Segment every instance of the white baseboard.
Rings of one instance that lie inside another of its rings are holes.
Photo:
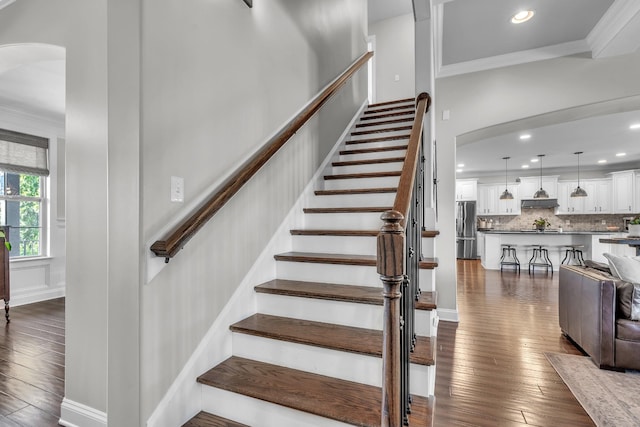
[[[61,407],[61,416],[59,420],[59,424],[66,427],[107,427],[107,415],[106,413],[77,402],[64,398]]]
[[[438,308],[437,311],[439,318],[440,321],[447,321],[459,323],[459,317],[457,309],[444,309]]]
[[[19,306],[63,297],[65,296],[65,288],[63,287],[51,289],[47,288],[38,290],[31,290],[24,292],[15,292],[12,294],[9,302],[11,307],[15,307]]]

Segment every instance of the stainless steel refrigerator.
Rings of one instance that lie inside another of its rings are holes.
[[[457,258],[462,259],[477,259],[477,251],[476,247],[477,243],[476,236],[477,231],[476,216],[476,201],[463,201],[457,202],[456,221],[456,232]]]

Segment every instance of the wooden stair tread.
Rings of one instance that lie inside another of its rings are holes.
[[[254,288],[256,292],[290,296],[366,304],[383,306],[382,287],[362,286],[313,282],[279,279],[275,279],[257,286]],[[428,311],[437,308],[436,303],[436,292],[422,292],[416,304],[416,309]]]
[[[183,427],[249,427],[249,426],[224,418],[213,415],[202,411],[182,426]]]
[[[381,108],[367,109],[364,113],[365,115],[369,115],[381,113],[391,112],[395,112],[399,110],[405,110],[411,112],[415,112],[415,108],[413,104],[407,104],[405,105],[389,106]]]
[[[231,331],[267,338],[334,350],[360,354],[382,358],[383,338],[383,331],[291,318],[283,317],[257,313],[230,326]],[[431,348],[431,338],[418,336],[415,349],[410,356],[411,363],[429,366],[434,364],[433,352]]]
[[[405,161],[405,157],[389,157],[391,158],[371,159],[360,160],[344,161],[340,161],[332,162],[332,166],[336,167],[345,166],[370,165],[376,164],[393,163],[401,163]]]
[[[323,180],[355,179],[379,178],[390,177],[397,177],[401,175],[401,171],[385,171],[381,172],[371,172],[361,173],[343,174],[325,175]]]
[[[437,230],[422,230],[422,232],[421,234],[423,238],[432,238],[437,236],[441,233]]]
[[[411,122],[415,119],[412,117],[406,117],[408,118],[403,118],[384,120],[377,122],[370,121],[370,122],[358,123],[354,126],[357,128],[363,128],[383,125],[403,123],[407,122]]]
[[[349,140],[344,143],[347,145],[364,144],[371,143],[393,141],[409,139],[411,135],[405,134],[400,135],[396,135],[380,137],[366,138],[359,139],[353,140]]]
[[[388,112],[377,115],[362,116],[360,117],[360,121],[374,120],[387,118],[392,117],[396,117],[408,115],[415,116],[415,111],[413,110],[404,110],[406,111],[394,112]]]
[[[303,212],[307,214],[339,213],[373,213],[384,212],[392,209],[389,207],[330,207],[328,208],[303,208]]]
[[[381,147],[367,148],[363,149],[343,150],[339,152],[340,155],[361,154],[380,152],[406,150],[408,145],[394,145],[396,146]]]
[[[373,134],[377,133],[394,132],[410,130],[412,129],[412,125],[406,126],[398,126],[386,128],[373,129],[369,129],[356,131],[352,131],[351,134],[353,136]]]
[[[274,258],[279,261],[301,262],[314,263],[321,263],[345,265],[372,266],[377,266],[377,255],[371,255],[337,254],[323,253],[301,252],[292,251],[275,255]],[[424,258],[419,263],[419,268],[424,269],[432,269],[438,266],[437,258]]]
[[[290,230],[290,235],[315,236],[339,236],[362,237],[375,237],[379,234],[379,230],[349,230],[327,229],[294,229]]]
[[[344,195],[363,194],[386,193],[393,193],[397,192],[397,188],[393,187],[382,187],[380,188],[375,188],[353,189],[325,190],[316,190],[314,194],[320,196],[327,195]]]
[[[199,383],[241,394],[295,409],[354,425],[363,426],[379,426],[381,417],[381,388],[343,380],[255,361],[234,356],[226,360],[198,378]],[[410,420],[412,427],[430,426],[433,412],[433,399],[414,395]]]
[[[415,102],[415,98],[406,98],[402,99],[387,101],[371,104],[367,108],[372,108],[382,106],[404,103],[413,103]]]

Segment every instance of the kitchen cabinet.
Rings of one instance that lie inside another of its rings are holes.
[[[477,186],[478,190],[477,215],[498,215],[498,197],[497,189],[496,185],[483,184]]]
[[[635,175],[634,171],[623,171],[619,172],[614,172],[610,174],[612,177],[612,187],[613,205],[612,207],[613,213],[633,213],[635,206],[634,202],[635,182]]]
[[[499,200],[500,195],[504,192],[505,186],[503,185],[496,185],[497,192],[498,202],[498,213],[502,215],[517,215],[521,213],[521,205],[519,197],[519,185],[515,184],[508,184],[507,187],[509,191],[510,191],[514,198],[507,200]]]
[[[611,179],[600,179],[596,180],[584,180],[583,187],[589,196],[584,198],[584,213],[611,213],[611,198],[612,183]]]
[[[635,176],[636,180],[635,185],[635,195],[634,199],[635,203],[635,207],[634,211],[639,214],[640,210],[640,173],[636,173]]]
[[[520,177],[520,188],[519,186],[520,199],[533,199],[534,193],[540,189],[540,177],[535,177]],[[558,190],[558,176],[542,176],[542,187],[549,194],[549,198],[557,198]]]
[[[557,209],[557,214],[588,214],[611,213],[611,179],[594,179],[592,180],[585,180],[581,181],[581,186],[587,193],[587,197],[572,197],[570,196],[577,186],[577,181],[558,181],[558,191],[557,197],[559,206]]]
[[[477,200],[477,179],[457,179],[456,182],[456,201],[472,201]]]
[[[518,192],[519,188],[517,184],[512,184],[508,185],[509,191],[514,195],[514,199],[510,200],[500,200],[499,198],[505,188],[505,184],[480,184],[477,186],[478,190],[477,215],[516,215],[520,214],[520,201],[518,197]]]

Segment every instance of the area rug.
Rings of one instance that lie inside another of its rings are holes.
[[[576,398],[598,427],[640,427],[640,371],[616,372],[598,369],[588,357],[553,353],[545,353],[546,357]]]

